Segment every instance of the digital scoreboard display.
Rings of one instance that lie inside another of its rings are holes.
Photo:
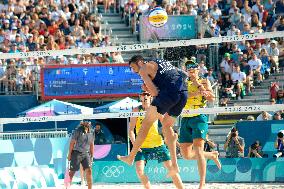
[[[92,64],[84,65],[55,65],[45,66],[41,71],[42,100],[59,99],[71,99],[105,97],[116,97],[137,96],[142,91],[141,86],[143,82],[139,75],[132,72],[128,64]]]

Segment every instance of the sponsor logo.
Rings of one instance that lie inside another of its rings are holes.
[[[122,174],[124,173],[124,167],[122,166],[105,166],[104,168],[103,166],[102,172],[105,176],[110,178],[111,177],[118,177]]]

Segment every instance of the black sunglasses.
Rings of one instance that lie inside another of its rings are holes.
[[[148,93],[142,93],[141,96],[152,96]]]
[[[199,67],[198,66],[197,64],[187,64],[186,67],[187,70],[191,69],[195,69]]]

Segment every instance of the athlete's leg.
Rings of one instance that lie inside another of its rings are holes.
[[[204,140],[202,138],[198,138],[193,140],[193,149],[196,155],[197,159],[198,169],[200,178],[200,182],[199,189],[203,189],[205,187],[206,169],[206,161],[204,155]]]
[[[136,164],[136,172],[138,177],[145,188],[146,189],[150,189],[151,187],[151,185],[147,176],[144,171],[145,165],[145,161],[143,160],[139,160],[141,161],[137,161]]]
[[[87,182],[88,186],[88,189],[92,189],[92,172],[91,168],[87,168],[86,170],[85,168]]]
[[[142,125],[137,136],[132,149],[129,155],[127,156],[117,156],[118,159],[128,164],[128,165],[132,165],[136,155],[145,139],[152,125],[161,115],[157,112],[157,108],[156,107],[151,105],[147,110],[145,117],[142,122]]]
[[[85,181],[84,178],[85,180],[84,174],[84,170],[81,164],[80,165],[80,173],[81,181],[81,185],[85,185]]]
[[[175,173],[177,174],[171,175],[171,179],[172,178],[174,184],[176,187],[176,188],[180,189],[184,189],[184,186],[180,177],[179,173]],[[170,160],[163,162],[165,169],[166,167],[169,172],[172,166],[172,164],[171,160]]]
[[[185,91],[178,93],[177,97],[173,96],[172,98],[176,98],[176,102],[174,106],[170,107],[166,114],[164,116],[162,123],[164,132],[165,140],[170,152],[172,164],[172,168],[169,172],[168,176],[174,175],[174,174],[179,172],[178,164],[177,163],[176,146],[178,135],[174,133],[173,129],[176,119],[181,113],[187,101],[187,97],[188,97],[187,91]]]
[[[197,160],[197,156],[194,150],[193,149],[193,143],[180,143],[180,149],[182,157],[187,160]],[[208,159],[213,160],[219,169],[221,169],[221,164],[218,158],[219,154],[217,151],[212,151],[214,152],[203,152],[206,159]]]
[[[71,157],[69,171],[69,175],[70,181],[69,179],[70,185],[71,187],[72,180],[77,170],[78,171],[80,168],[81,161],[82,159],[81,154],[76,151],[74,151],[71,153]]]
[[[174,133],[173,128],[173,126],[176,120],[174,117],[170,116],[166,113],[162,120],[163,132],[165,138],[165,142],[169,149],[171,157],[172,164],[172,168],[169,171],[168,177],[169,176],[174,175],[179,172],[178,168],[176,152],[176,144],[178,137],[178,135]]]
[[[81,163],[85,173],[86,173],[86,178],[88,186],[88,189],[91,189],[92,187],[92,161],[90,155],[91,154],[85,154],[82,159],[82,162]]]

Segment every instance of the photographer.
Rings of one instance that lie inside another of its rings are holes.
[[[245,143],[243,138],[239,136],[238,135],[238,130],[235,128],[233,128],[230,133],[226,140],[225,144],[224,145],[224,149],[226,152],[226,156],[227,158],[231,158],[244,157],[244,151]]]
[[[95,135],[95,145],[107,144],[105,143],[107,142],[106,139],[105,135],[102,129],[102,127],[100,123],[96,123],[95,128],[95,133],[94,131]]]
[[[280,157],[284,157],[284,142],[283,131],[281,131],[277,134],[277,138],[274,144],[274,146],[277,150],[277,153],[272,156],[278,158]]]
[[[251,158],[249,157],[256,158],[262,158],[263,154],[262,150],[261,152],[262,146],[261,147],[260,143],[257,139],[249,148],[248,157]]]

